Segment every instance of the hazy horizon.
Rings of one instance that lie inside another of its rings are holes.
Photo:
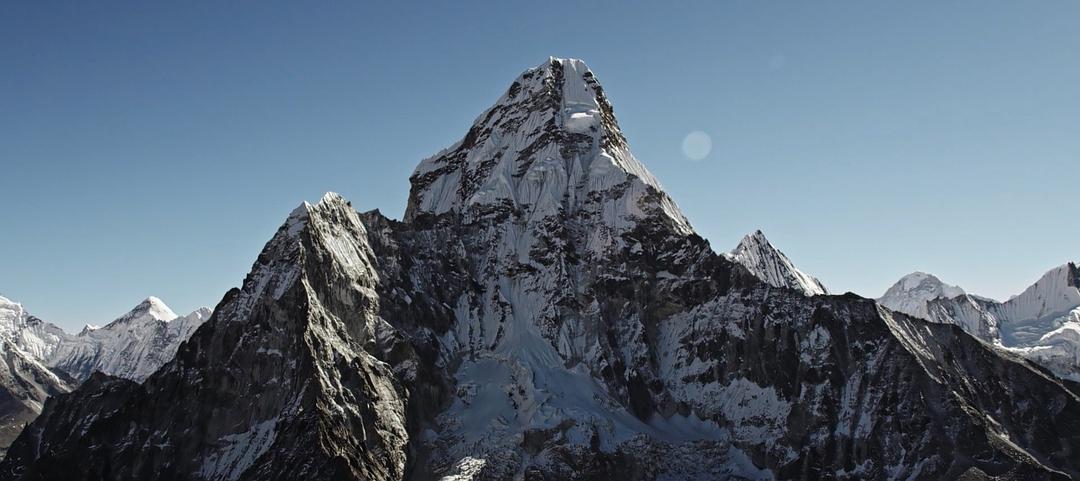
[[[584,58],[604,86],[635,155],[655,174],[698,231],[718,251],[729,250],[755,228],[833,292],[877,297],[904,274],[925,271],[970,292],[1003,300],[1018,293],[1052,267],[1080,259],[1075,197],[1080,171],[1080,34],[1074,25],[1080,5],[1069,1],[1026,5],[994,2],[906,5],[777,5],[703,2],[676,5],[570,4],[521,15],[502,4],[434,5],[414,13],[397,4],[310,9],[279,5],[147,5],[134,2],[59,7],[25,4],[0,6],[0,57],[8,69],[0,78],[0,163],[3,171],[0,294],[70,331],[111,321],[152,294],[182,315],[204,305],[212,307],[230,287],[239,285],[264,244],[296,205],[336,190],[361,210],[376,209],[400,219],[408,193],[408,176],[420,161],[463,137],[474,119],[500,96],[518,74],[551,56]]]

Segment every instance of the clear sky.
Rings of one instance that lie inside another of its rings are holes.
[[[362,209],[375,208],[399,218],[406,202],[409,174],[420,160],[462,137],[476,115],[496,100],[519,72],[554,56],[584,58],[604,85],[634,152],[659,178],[699,231],[719,250],[731,249],[745,233],[760,227],[777,246],[833,290],[877,297],[902,274],[925,270],[977,293],[1001,298],[1017,292],[1051,267],[1080,257],[1080,1],[810,2],[469,2],[291,2],[3,2],[0,17],[0,292],[66,329],[110,321],[150,294],[161,297],[179,313],[217,303],[227,289],[240,283],[262,247],[293,207],[333,189]],[[683,152],[683,139],[697,130],[711,137],[712,148],[701,160],[692,160]]]

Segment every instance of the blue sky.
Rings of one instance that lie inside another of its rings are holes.
[[[377,208],[396,218],[404,211],[410,172],[420,160],[462,137],[476,115],[496,100],[517,74],[551,56],[584,58],[603,83],[635,153],[660,179],[700,233],[720,251],[732,248],[743,234],[760,227],[774,243],[833,290],[877,296],[902,274],[921,269],[985,295],[1007,298],[1051,267],[1080,257],[1080,28],[1080,2],[810,2],[705,1],[672,3],[376,2],[277,2],[4,2],[0,13],[0,293],[24,303],[29,311],[69,329],[113,319],[150,294],[161,297],[178,312],[216,303],[228,288],[239,284],[263,245],[295,205],[333,189],[362,209]],[[682,140],[694,130],[708,133],[714,146],[706,158],[694,162],[682,154]]]

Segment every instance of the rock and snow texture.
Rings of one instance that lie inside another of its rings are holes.
[[[0,296],[0,337],[16,346],[24,353],[42,362],[52,357],[58,346],[71,336],[58,327],[42,320],[28,313],[21,304]]]
[[[751,234],[744,236],[736,248],[728,254],[730,259],[746,268],[757,277],[772,286],[797,290],[809,296],[816,295],[828,294],[827,290],[820,281],[796,268],[789,258],[770,243],[761,231],[758,230]]]
[[[1020,294],[1002,303],[1002,315],[1008,320],[1034,320],[1060,317],[1080,305],[1080,270],[1075,263],[1070,262],[1050,270]]]
[[[930,323],[880,308],[870,300],[776,289],[709,247],[628,149],[600,85],[581,61],[553,59],[523,73],[457,144],[422,163],[415,173],[404,223],[371,212],[360,214],[333,193],[293,212],[260,254],[241,288],[228,292],[210,319],[179,350],[175,358],[141,384],[98,374],[70,394],[56,397],[14,443],[0,469],[0,477],[35,480],[82,472],[88,479],[314,480],[713,479],[1063,479],[1080,476],[1080,397],[1061,381],[948,325]]]
[[[936,322],[955,324],[977,337],[1022,355],[1046,367],[1060,376],[1080,382],[1080,277],[1080,271],[1075,263],[1068,263],[1050,270],[1020,294],[1002,302],[965,293],[960,287],[948,286],[929,274],[917,273],[906,276],[889,289],[877,302],[887,308]]]

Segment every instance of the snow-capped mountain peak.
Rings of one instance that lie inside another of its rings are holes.
[[[581,60],[553,58],[521,74],[494,105],[481,114],[463,139],[420,163],[411,178],[412,186],[405,220],[456,214],[466,223],[496,219],[542,223],[554,217],[577,218],[595,231],[597,248],[617,241],[618,233],[632,229],[641,218],[657,217],[686,235],[692,230],[678,207],[663,191],[658,181],[632,154],[614,116],[614,111],[596,77]]]
[[[928,318],[927,302],[934,299],[943,298],[951,298],[964,295],[965,291],[957,286],[946,284],[934,275],[919,271],[904,276],[886,291],[878,300],[879,304],[895,311],[922,318]]]
[[[744,236],[736,248],[728,254],[729,258],[745,267],[754,275],[772,286],[788,288],[800,291],[807,295],[815,295],[828,294],[827,290],[819,280],[799,270],[786,255],[771,244],[760,229],[752,233]]]
[[[118,323],[125,323],[145,321],[157,321],[168,322],[179,317],[176,313],[160,299],[154,296],[150,296],[142,301],[126,314],[115,320],[109,324]]]

